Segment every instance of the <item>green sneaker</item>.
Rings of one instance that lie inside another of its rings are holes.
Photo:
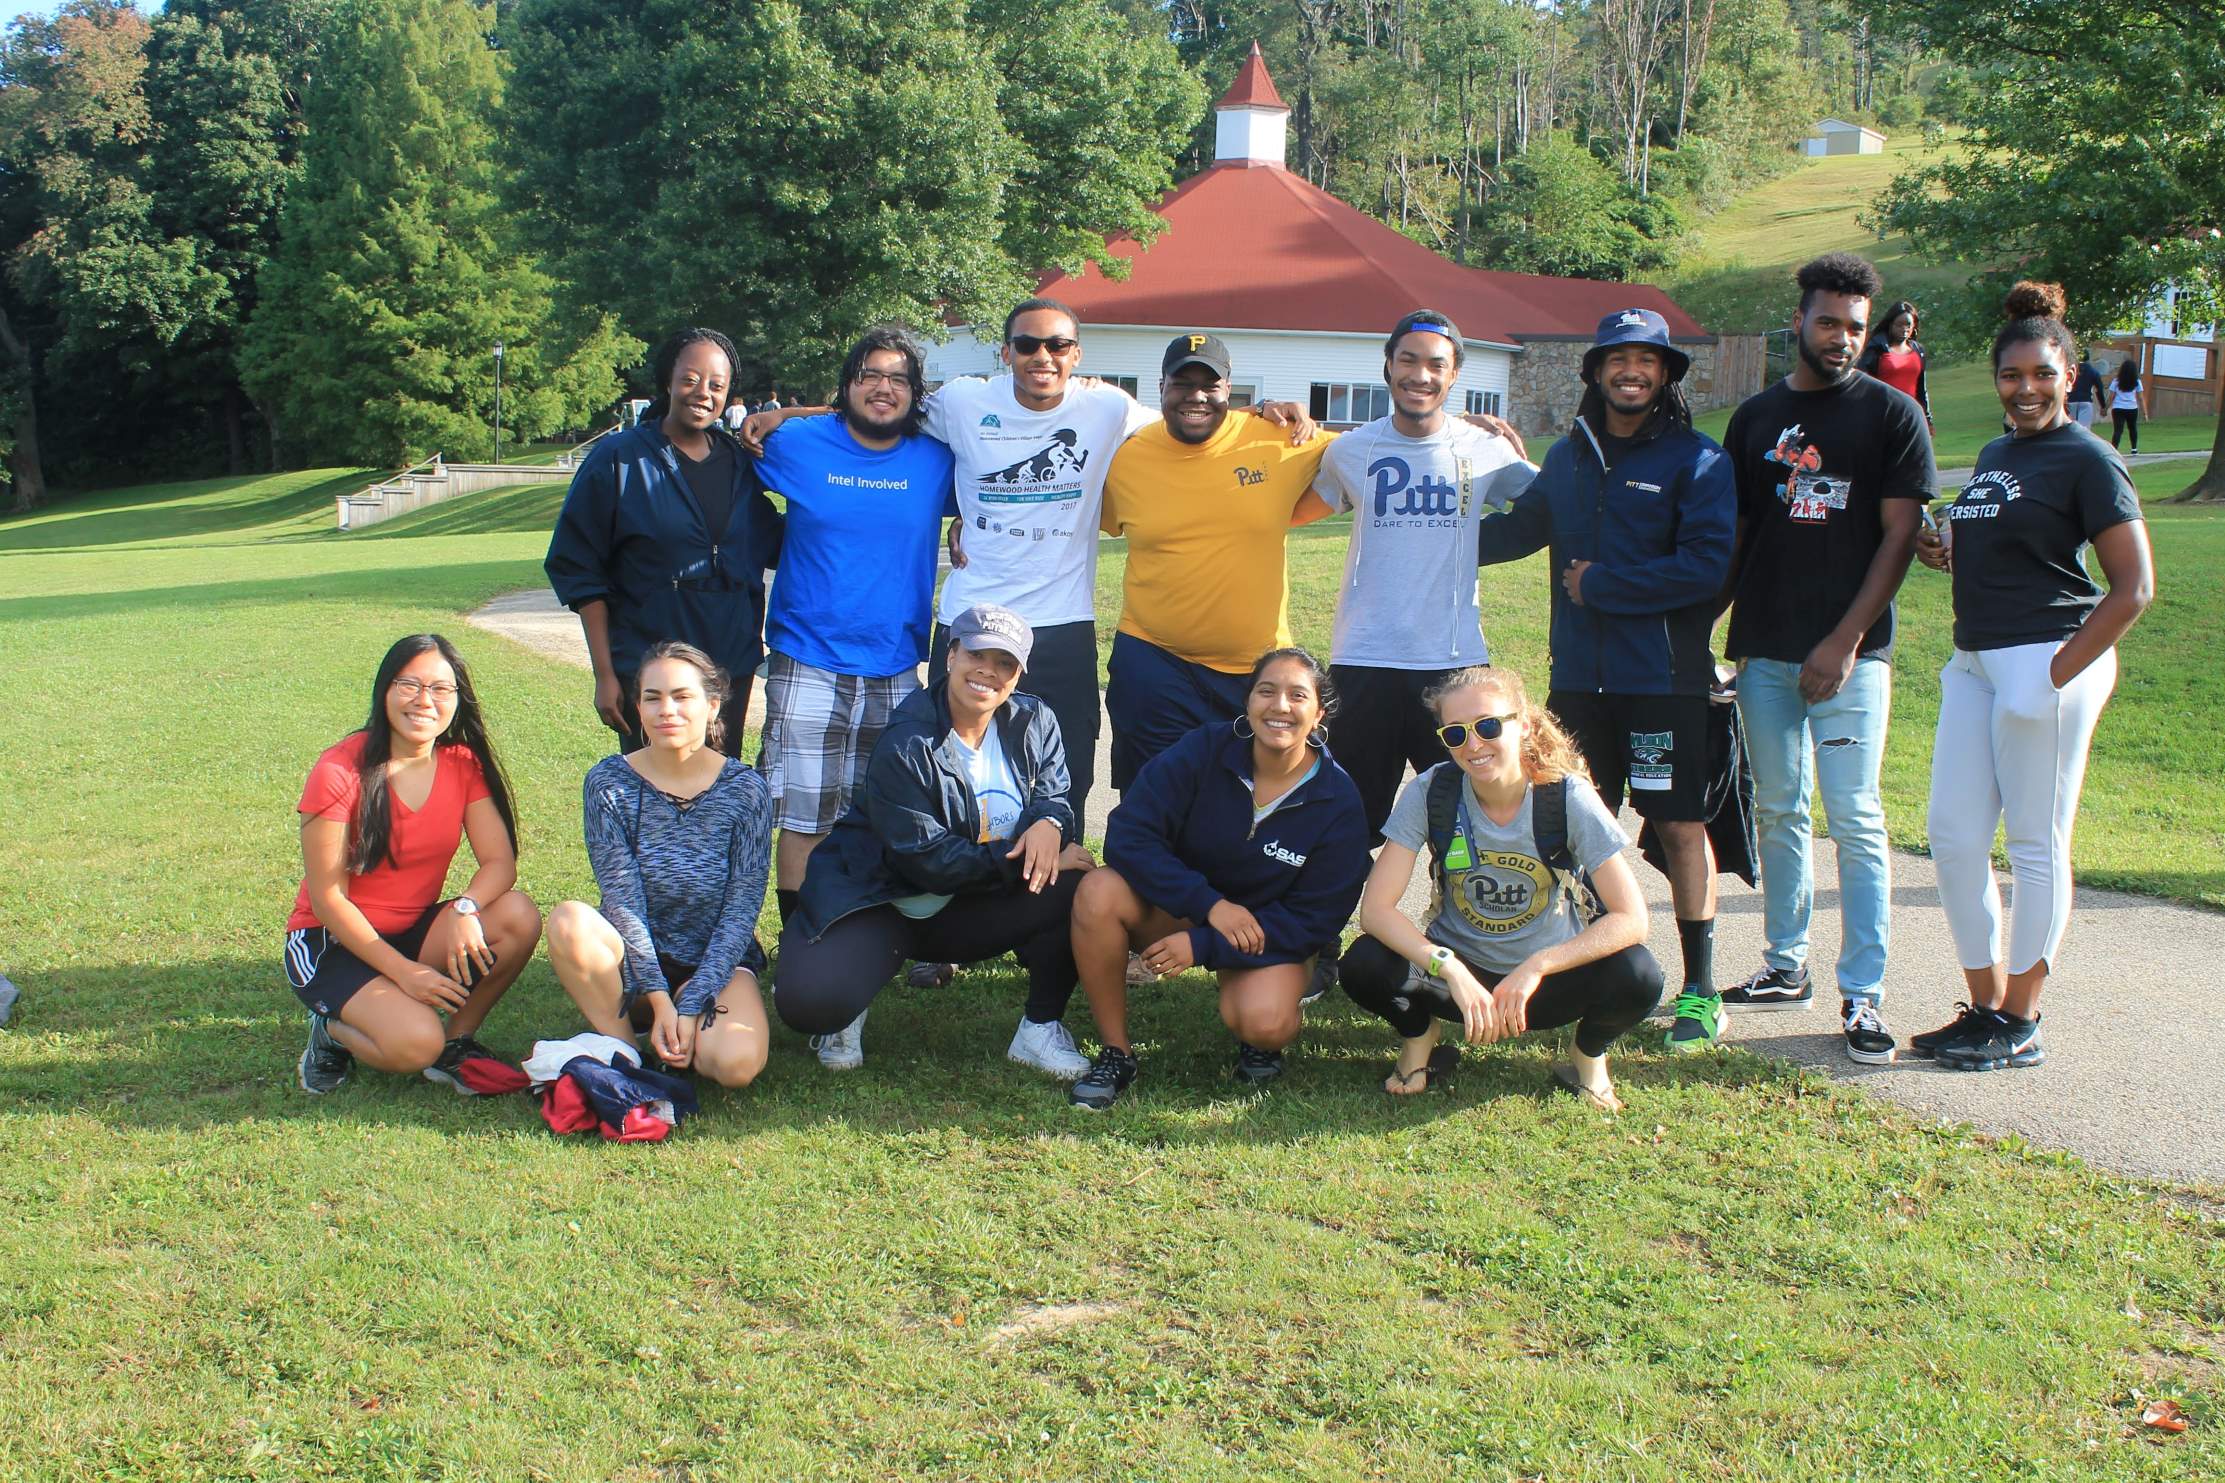
[[[1720,996],[1687,990],[1680,993],[1675,1002],[1673,1022],[1667,1036],[1666,1047],[1671,1052],[1701,1052],[1720,1044],[1724,1014]]]

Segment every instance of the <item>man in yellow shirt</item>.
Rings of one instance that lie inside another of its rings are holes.
[[[1319,498],[1298,509],[1334,436],[1322,433],[1293,448],[1288,430],[1264,419],[1229,415],[1229,351],[1217,337],[1203,333],[1177,336],[1162,357],[1162,423],[1141,429],[1121,444],[1106,475],[1101,526],[1105,533],[1129,540],[1122,609],[1107,671],[1106,707],[1112,728],[1111,782],[1123,791],[1150,759],[1200,724],[1229,722],[1244,712],[1246,678],[1260,654],[1289,643],[1285,532],[1330,510]]]

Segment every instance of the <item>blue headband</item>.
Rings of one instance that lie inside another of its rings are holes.
[[[1422,331],[1435,332],[1448,338],[1453,338],[1453,331],[1449,325],[1429,320],[1413,320],[1408,323],[1403,333]]]

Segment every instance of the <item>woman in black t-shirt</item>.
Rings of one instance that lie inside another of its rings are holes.
[[[2090,739],[2116,679],[2115,645],[2153,599],[2152,556],[2135,491],[2116,452],[2070,418],[2065,404],[2079,364],[2056,285],[2019,283],[2006,299],[2009,320],[1992,349],[1996,384],[2012,432],[1990,443],[1938,529],[1919,538],[1918,558],[1953,575],[1954,651],[1943,672],[1928,824],[1942,901],[1970,993],[1950,1024],[1910,1040],[1911,1052],[1963,1071],[2035,1066],[2044,1060],[2036,1004],[2067,927],[2072,895],[2070,843]],[[2015,885],[2014,917],[2005,955],[1990,844],[2001,823]],[[2089,576],[2082,557],[2091,543],[2110,585],[2105,594]]]

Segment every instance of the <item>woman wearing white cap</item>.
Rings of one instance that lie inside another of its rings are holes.
[[[774,990],[776,1012],[791,1028],[814,1034],[823,1065],[848,1070],[862,1063],[861,1033],[867,1007],[905,960],[972,963],[1015,952],[1029,974],[1029,1000],[1007,1054],[1013,1059],[1069,1081],[1088,1068],[1061,1020],[1077,980],[1068,922],[1078,876],[1096,863],[1075,841],[1077,821],[1067,802],[1068,767],[1056,718],[1044,703],[1016,690],[1033,645],[1028,623],[1006,608],[979,603],[953,621],[944,683],[914,693],[897,707],[871,756],[863,783],[807,867],[797,912],[784,928]]]

